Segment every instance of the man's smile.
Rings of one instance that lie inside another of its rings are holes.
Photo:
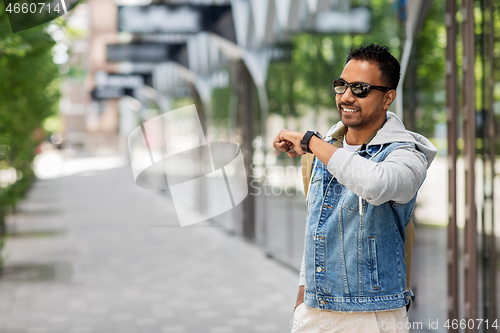
[[[359,111],[360,110],[356,109],[343,107],[342,108],[343,113],[348,114],[353,114]]]

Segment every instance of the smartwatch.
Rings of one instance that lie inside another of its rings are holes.
[[[316,136],[321,139],[322,139],[322,137],[320,133],[316,131],[312,130],[308,130],[304,135],[301,141],[300,145],[302,150],[306,153],[312,153],[312,152],[309,148],[309,143],[312,137],[312,136]]]

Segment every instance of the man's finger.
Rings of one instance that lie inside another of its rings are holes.
[[[274,148],[280,151],[287,152],[291,149],[287,141],[281,141],[283,142],[278,142],[274,143]]]

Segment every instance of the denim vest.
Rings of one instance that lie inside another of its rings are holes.
[[[307,202],[307,220],[305,236],[305,272],[306,278],[304,302],[310,308],[346,312],[367,312],[399,309],[406,305],[409,296],[406,290],[406,275],[404,241],[405,243],[405,227],[412,214],[416,197],[404,205],[389,201],[377,206],[370,204],[340,183],[330,173],[322,162],[315,157]],[[413,143],[396,142],[388,144],[368,146],[366,150],[356,152],[361,156],[376,162],[382,162],[395,148],[415,147]]]

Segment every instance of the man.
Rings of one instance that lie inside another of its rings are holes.
[[[417,193],[426,175],[426,171],[436,154],[436,148],[423,136],[406,130],[396,115],[387,110],[396,97],[396,90],[400,77],[400,65],[386,47],[372,44],[351,51],[340,78],[332,81],[341,121],[330,129],[324,139],[316,132],[307,130],[306,134],[283,129],[276,137],[272,146],[293,158],[309,153],[315,154],[307,198],[307,217],[304,256],[300,274],[299,291],[291,332],[303,330],[309,332],[408,332],[408,321],[405,307],[409,300],[409,293],[406,289],[405,245],[405,228],[412,215]]]

